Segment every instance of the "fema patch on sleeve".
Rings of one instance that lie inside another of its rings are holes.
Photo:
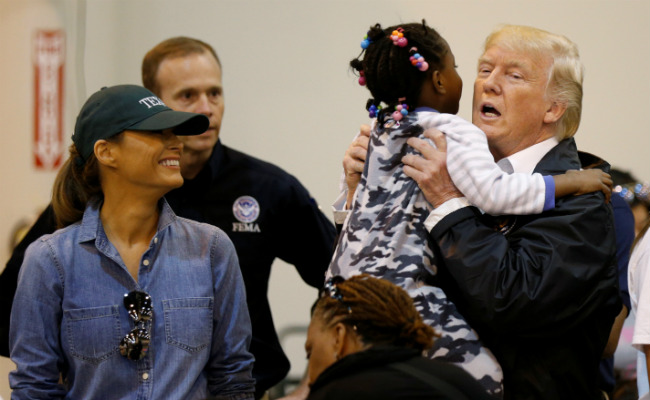
[[[233,213],[236,219],[244,223],[250,223],[255,221],[259,216],[260,209],[259,204],[256,199],[250,196],[241,196],[234,201],[233,208]]]

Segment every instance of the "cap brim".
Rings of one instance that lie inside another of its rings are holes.
[[[174,134],[183,136],[188,135],[198,135],[205,132],[208,128],[210,123],[208,117],[204,115],[186,112],[175,111],[167,109],[156,114],[125,129],[126,130],[151,131],[159,131],[168,129],[172,129]]]

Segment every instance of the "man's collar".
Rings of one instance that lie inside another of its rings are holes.
[[[511,165],[514,172],[532,174],[536,166],[549,151],[559,143],[558,139],[555,136],[546,140],[529,147],[509,156],[505,158]]]
[[[214,147],[210,157],[207,163],[206,167],[209,167],[210,174],[210,181],[214,180],[218,173],[220,168],[219,167],[223,161],[223,157],[224,149],[220,139],[218,139]]]

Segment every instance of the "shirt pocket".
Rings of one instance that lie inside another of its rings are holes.
[[[161,301],[163,305],[166,339],[167,343],[178,347],[192,353],[199,351],[207,347],[211,343],[213,322],[213,298],[182,298],[180,299],[169,299]]]
[[[89,308],[65,310],[64,312],[65,328],[67,332],[68,344],[71,355],[76,358],[95,364],[102,362],[118,352],[121,338],[121,331],[119,317],[118,305]]]

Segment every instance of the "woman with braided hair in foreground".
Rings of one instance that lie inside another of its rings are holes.
[[[422,357],[422,352],[433,345],[435,333],[431,327],[424,323],[412,300],[404,290],[388,281],[363,274],[351,277],[347,281],[337,275],[327,281],[313,309],[305,346],[308,358],[308,377],[310,388],[309,400],[334,399],[340,400],[355,399],[452,399],[456,400],[473,399],[493,399],[475,379],[462,369],[451,364]]]

